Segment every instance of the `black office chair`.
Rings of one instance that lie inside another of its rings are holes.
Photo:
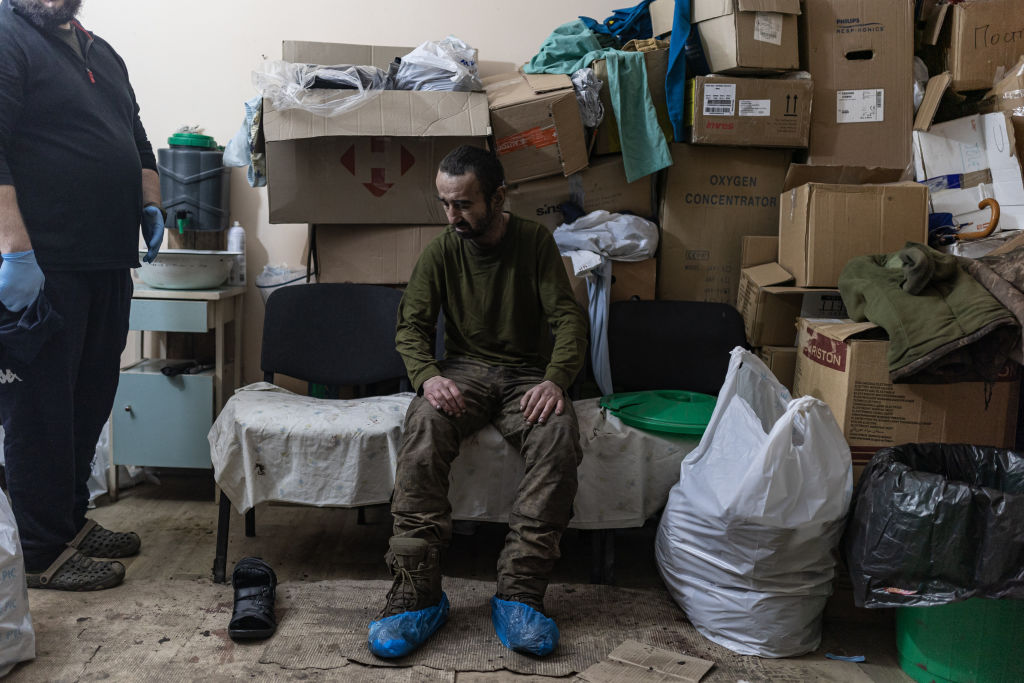
[[[609,310],[608,327],[609,362],[614,390],[620,392],[666,389],[677,389],[717,395],[725,379],[731,350],[737,346],[748,348],[742,317],[733,306],[720,303],[665,300],[630,300],[612,303]]]
[[[277,373],[325,387],[325,398],[338,398],[340,387],[353,387],[359,397],[410,390],[403,361],[395,349],[395,328],[402,292],[388,287],[360,284],[330,283],[293,285],[275,290],[267,300],[263,329],[261,364],[265,381],[272,383]],[[214,581],[224,581],[231,503],[222,490],[220,499]],[[250,509],[245,515],[246,536],[255,536],[255,509]],[[363,511],[360,507],[359,518],[363,523]]]
[[[610,369],[614,392],[624,392],[666,389],[684,390],[717,395],[725,379],[732,349],[738,346],[749,348],[745,336],[743,318],[733,306],[719,303],[667,300],[625,300],[610,304],[607,331]],[[590,580],[595,583],[614,583],[614,530],[594,530],[591,537],[593,564]]]

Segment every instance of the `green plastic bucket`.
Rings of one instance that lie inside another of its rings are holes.
[[[921,683],[1019,683],[1024,680],[1024,649],[1021,644],[1024,633],[1024,600],[993,600],[976,598],[962,602],[930,607],[905,607],[896,609],[896,632],[900,666],[907,675]]]
[[[690,436],[702,436],[712,416],[716,402],[716,397],[695,392],[676,390],[651,390],[638,392],[610,394],[601,398],[600,405],[614,414],[625,424],[641,429]]]

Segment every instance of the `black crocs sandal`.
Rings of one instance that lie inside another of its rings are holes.
[[[27,584],[29,588],[49,589],[69,591],[90,591],[107,589],[119,585],[125,577],[125,568],[122,563],[114,561],[98,561],[86,556],[74,548],[68,547],[44,572],[26,572]]]
[[[96,558],[121,558],[136,555],[139,551],[142,542],[135,532],[114,532],[106,529],[93,520],[89,518],[75,537],[68,543],[69,547],[77,549],[84,555]]]
[[[236,564],[232,574],[232,583],[234,590],[234,606],[231,620],[228,627],[228,634],[234,640],[256,640],[268,638],[276,631],[276,620],[274,614],[275,593],[277,582],[276,575],[270,566],[259,557],[245,557]]]

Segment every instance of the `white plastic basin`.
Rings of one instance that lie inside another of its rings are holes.
[[[142,266],[136,270],[143,282],[154,288],[169,289],[204,289],[215,288],[223,284],[228,278],[234,258],[242,252],[177,249],[161,249],[153,263],[145,263],[142,259],[147,254],[145,250],[139,250],[139,259]]]

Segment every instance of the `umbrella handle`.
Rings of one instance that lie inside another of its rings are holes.
[[[1000,215],[1000,208],[998,202],[992,198],[986,198],[977,205],[980,210],[988,206],[991,210],[991,218],[989,222],[983,225],[981,230],[962,235],[958,235],[958,240],[962,241],[969,240],[977,240],[989,236],[995,229],[999,221]]]

